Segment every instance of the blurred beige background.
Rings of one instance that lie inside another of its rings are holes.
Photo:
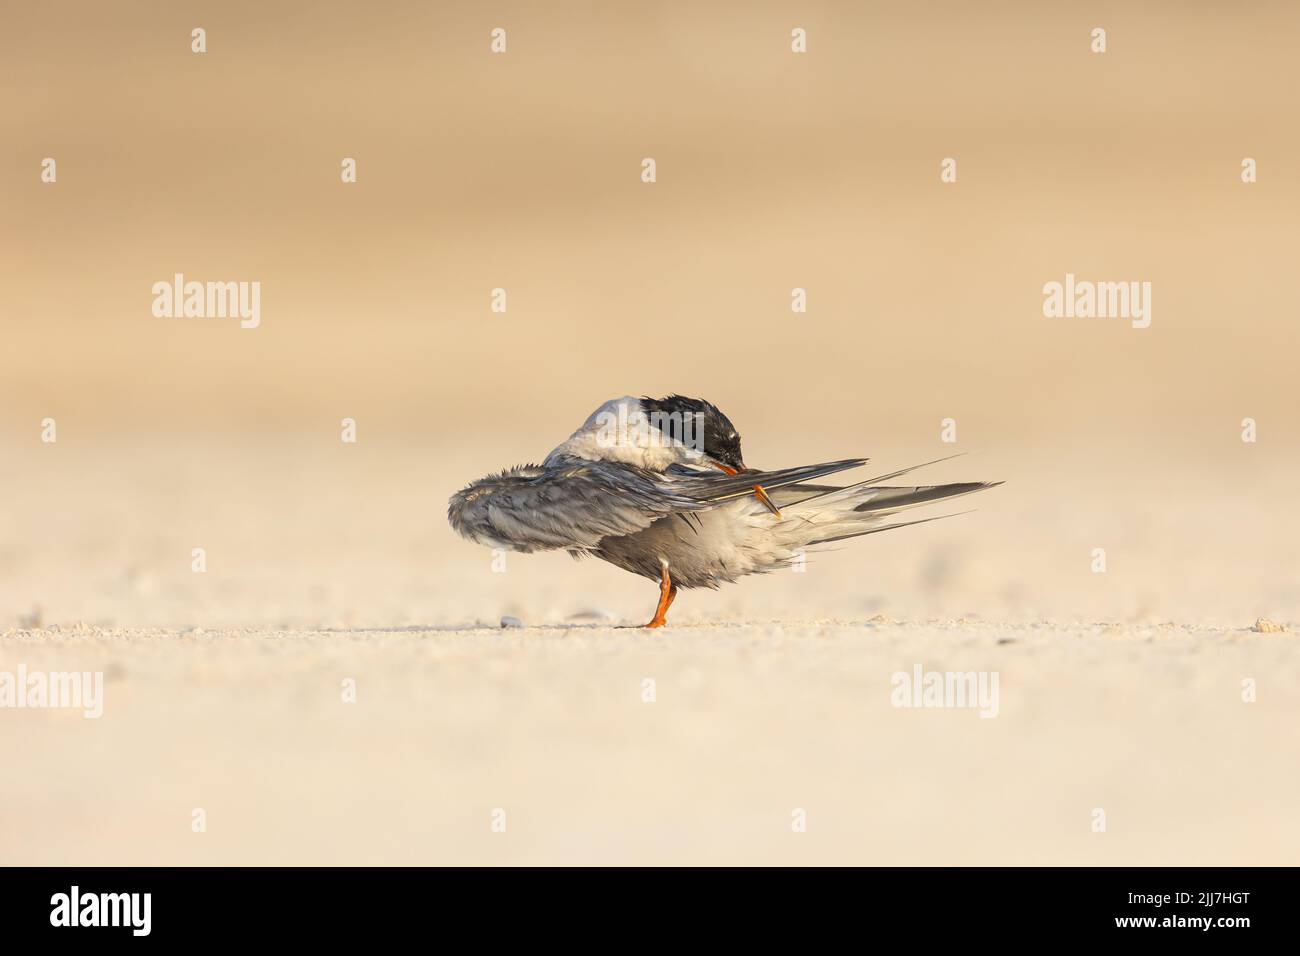
[[[682,741],[710,725],[731,754],[763,753],[770,768],[827,730],[814,716],[761,743],[750,714],[717,703],[754,692],[753,672],[787,659],[779,624],[713,648],[707,627],[768,622],[896,622],[897,653],[859,647],[862,629],[825,631],[872,682],[926,654],[936,664],[955,646],[992,649],[1011,627],[1081,626],[1105,662],[1113,635],[1184,635],[1073,693],[1081,704],[1018,734],[979,756],[988,775],[1041,758],[1056,731],[1115,772],[1099,741],[1158,710],[1152,745],[1171,747],[1205,687],[1231,699],[1242,675],[1264,664],[1278,675],[1254,765],[1280,775],[1276,736],[1294,724],[1297,681],[1286,636],[1248,636],[1256,617],[1300,621],[1295,245],[1300,182],[1295,4],[1129,3],[136,3],[8,5],[0,25],[0,324],[0,628],[11,628],[0,660],[115,661],[135,710],[100,752],[113,761],[165,746],[145,729],[211,673],[218,687],[191,700],[195,732],[224,722],[266,647],[287,648],[293,673],[338,678],[316,658],[391,640],[388,678],[425,659],[496,654],[498,637],[460,630],[515,614],[531,625],[638,623],[652,611],[655,587],[607,566],[557,555],[511,556],[504,575],[445,525],[445,500],[456,487],[491,470],[541,457],[609,396],[682,392],[714,400],[740,425],[748,461],[763,468],[868,454],[880,472],[966,450],[921,480],[1007,479],[963,517],[864,540],[791,573],[679,598],[673,617],[707,643],[667,638],[673,673],[733,688],[675,716]],[[549,746],[575,775],[596,773],[612,753],[545,730],[622,724],[607,700],[569,691],[605,673],[579,653],[554,698],[481,714],[481,734],[508,733],[492,779],[514,780],[524,754]],[[104,786],[137,824],[106,834],[78,798],[91,772],[67,785],[74,844],[23,844],[21,860],[187,861],[185,845],[132,857],[154,820],[194,801],[183,776]],[[262,282],[261,328],[242,331],[235,320],[153,318],[151,285],[179,271],[189,279]],[[1042,317],[1042,287],[1070,271],[1083,279],[1152,282],[1153,323]],[[351,745],[332,736],[259,749],[263,724],[248,722],[234,766],[266,782],[290,764],[301,785],[328,778]],[[1066,823],[1019,846],[1012,834],[927,861],[1083,860]],[[639,841],[596,813],[591,832],[500,859],[573,859],[636,859]],[[556,674],[529,670],[555,631],[483,686],[438,674],[447,703],[477,687],[494,700]],[[408,740],[443,740],[464,792],[496,803],[454,734],[458,714],[436,709]],[[304,859],[313,837],[275,849],[276,822],[247,809],[249,842],[226,845],[225,861]],[[31,714],[0,724],[7,746],[33,739],[74,758],[85,741]],[[904,844],[864,831],[807,859],[908,860]],[[671,733],[641,740],[661,786],[712,765],[710,752],[676,765]],[[1162,777],[1170,795],[1200,792],[1223,773],[1190,748]],[[1253,863],[1269,839],[1266,813],[1255,830],[1214,831],[1221,858]],[[849,804],[860,799],[829,741],[804,767]],[[1060,694],[1075,662],[1058,647],[1045,668],[1016,663],[1043,699]],[[720,858],[769,859],[743,834],[681,839]],[[788,700],[818,700],[828,675],[815,664],[791,667]],[[627,649],[630,688],[648,651],[625,634],[603,644],[584,631],[593,655]],[[1252,795],[1213,791],[1223,819],[1247,813],[1278,779],[1267,775]],[[1248,643],[1199,672],[1183,658],[1217,636]],[[448,845],[405,843],[417,860],[476,860],[476,845]],[[1058,794],[1050,763],[1021,797],[1051,816]],[[48,781],[36,770],[9,808],[33,813],[46,804]],[[709,793],[730,806],[763,775],[752,765]],[[883,816],[918,805],[908,787],[869,794]],[[394,729],[374,712],[351,743],[363,754]],[[1168,835],[1098,861],[1148,861],[1178,838]],[[189,627],[224,635],[200,654],[169,638]],[[1008,809],[989,793],[966,807],[973,826]],[[407,752],[369,771],[402,790]],[[897,764],[925,742],[902,735],[884,744]],[[1104,714],[1088,707],[1091,691],[1130,702]],[[1139,688],[1172,673],[1169,695],[1144,698]],[[277,643],[265,629],[331,628]],[[507,28],[508,53],[489,54],[489,30]],[[808,289],[808,314],[790,313],[791,288]],[[342,418],[357,419],[359,443],[339,442]],[[808,54],[790,53],[793,27],[808,30]],[[1108,53],[1090,53],[1089,31],[1107,29]],[[539,819],[562,797],[531,791]],[[942,418],[957,420],[957,446],[939,441]],[[340,183],[342,158],[358,160],[358,183]],[[492,288],[508,290],[508,313],[489,311]],[[190,53],[191,28],[206,29],[208,53]],[[1218,722],[1223,749],[1239,745],[1238,727]],[[1259,182],[1240,182],[1242,158],[1258,160]],[[640,182],[641,158],[656,158],[658,182]],[[940,183],[939,161],[952,156],[959,181]],[[190,572],[193,547],[208,551],[207,574]],[[57,184],[39,181],[44,157],[57,159]],[[1258,443],[1240,441],[1242,418],[1258,421]],[[57,420],[58,443],[39,441],[45,417]],[[1107,549],[1107,574],[1090,572],[1095,547]],[[857,714],[840,698],[822,716]],[[789,815],[783,794],[763,814]],[[345,787],[339,805],[368,805]]]
[[[932,526],[857,550],[919,568],[931,548],[966,540],[995,567],[953,610],[1011,611],[992,589],[1051,593],[1032,613],[1178,615],[1238,622],[1254,613],[1296,615],[1300,522],[1292,505],[1297,288],[1291,279],[1300,169],[1296,69],[1289,44],[1300,16],[1294,5],[1130,4],[558,4],[155,4],[49,4],[6,11],[0,93],[11,148],[3,152],[2,364],[9,576],[41,563],[57,569],[0,596],[7,619],[42,603],[57,617],[189,625],[154,602],[122,612],[68,574],[101,537],[166,539],[156,561],[135,545],[119,559],[189,589],[189,549],[210,542],[230,555],[212,573],[237,575],[261,554],[346,586],[355,543],[392,560],[439,602],[466,592],[438,586],[482,556],[452,536],[441,515],[449,491],[489,470],[541,457],[605,398],[630,392],[702,394],[732,413],[758,466],[870,454],[883,472],[955,450],[938,440],[942,418],[958,421],[958,449],[981,454],[931,475],[1009,479],[977,519]],[[152,284],[178,272],[192,279],[262,282],[262,326],[151,316]],[[1066,275],[1153,283],[1153,323],[1043,318],[1041,287]],[[323,608],[392,622],[367,592]],[[540,559],[568,587],[601,574],[616,588],[631,581]],[[262,623],[272,608],[224,602],[223,622]],[[1088,571],[1092,547],[1107,547],[1113,569],[1103,589]],[[489,54],[489,30],[508,27],[508,53]],[[358,420],[359,444],[339,444],[342,418]],[[790,313],[791,288],[808,289],[809,313]],[[58,446],[38,442],[45,416],[58,421]],[[1260,182],[1240,183],[1242,157],[1258,160]],[[1108,29],[1108,53],[1089,52],[1092,27]],[[809,53],[790,53],[789,31],[807,29]],[[940,184],[939,162],[958,159],[958,183]],[[359,182],[340,183],[341,158],[356,157]],[[208,53],[189,52],[193,26],[207,30]],[[58,160],[58,183],[39,181],[44,156]],[[644,156],[658,160],[658,183],[639,181]],[[1240,441],[1242,418],[1258,420],[1258,444]],[[507,314],[488,310],[494,287],[508,290]],[[823,610],[845,614],[856,604],[837,594]],[[497,597],[464,610],[495,615]]]

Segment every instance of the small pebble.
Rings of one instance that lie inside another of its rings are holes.
[[[524,626],[522,621],[519,618],[511,616],[502,616],[500,624],[500,628],[521,628]]]

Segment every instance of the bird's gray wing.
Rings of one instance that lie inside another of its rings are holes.
[[[710,506],[682,493],[657,473],[622,463],[568,459],[555,466],[520,466],[474,482],[451,497],[447,519],[458,533],[480,544],[524,552],[560,549],[578,550],[596,547],[603,537],[633,534],[665,515],[695,511]]]

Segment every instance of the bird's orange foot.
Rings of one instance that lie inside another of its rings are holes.
[[[661,595],[654,616],[651,621],[644,625],[645,628],[658,628],[666,625],[666,614],[677,593],[677,587],[672,584],[666,564],[661,570]]]

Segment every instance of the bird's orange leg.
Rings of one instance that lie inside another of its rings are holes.
[[[665,564],[661,571],[660,597],[654,617],[644,627],[649,628],[655,628],[665,626],[666,622],[666,614],[677,594],[677,587],[672,584],[668,569]]]

